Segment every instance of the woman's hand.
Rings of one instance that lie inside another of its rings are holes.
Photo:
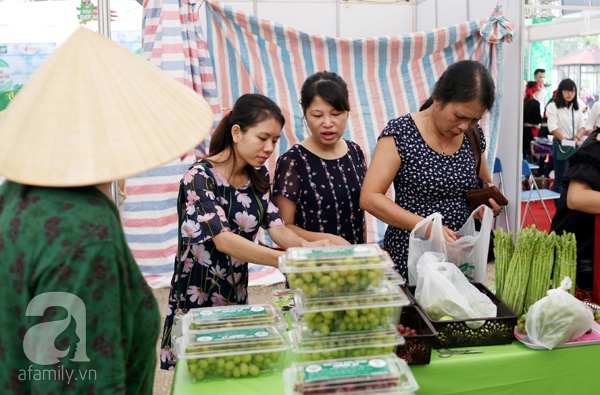
[[[308,241],[302,244],[304,245],[301,246],[306,247],[325,247],[334,245],[332,244],[331,244],[330,240],[326,239],[321,239],[323,240],[320,240],[309,242]]]
[[[453,230],[445,226],[443,226],[443,235],[446,242],[451,243],[452,243],[457,240],[457,236],[455,234]],[[433,225],[433,221],[428,227],[425,235],[426,239],[429,239],[431,234],[431,230]]]
[[[503,208],[503,207],[498,204],[492,197],[488,201],[494,214],[494,217],[496,217],[502,212]],[[482,204],[473,216],[474,220],[475,219],[481,220],[483,217],[485,208]]]
[[[337,246],[341,246],[350,245],[350,242],[340,236],[339,236],[332,234],[327,234],[328,238],[327,238],[331,245]]]

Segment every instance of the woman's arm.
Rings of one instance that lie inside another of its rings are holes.
[[[590,214],[600,214],[600,191],[593,190],[588,184],[577,181],[570,181],[567,194],[567,207],[572,210],[576,210],[582,212]]]
[[[597,126],[596,126],[598,122],[598,118],[600,115],[600,101],[593,105],[587,120],[587,123],[585,128],[589,135],[593,130],[595,130]]]
[[[286,249],[290,247],[311,246],[327,246],[332,245],[328,239],[324,238],[308,241],[299,235],[294,231],[286,226],[281,225],[274,227],[267,229],[269,235],[276,244],[282,248]]]
[[[286,227],[290,229],[302,238],[308,241],[318,241],[326,239],[333,245],[349,245],[350,243],[340,236],[328,233],[315,232],[306,230],[294,224],[294,220],[297,206],[293,201],[280,194],[276,194],[274,197],[275,202],[279,208],[279,212],[284,222]]]
[[[424,218],[409,211],[398,205],[385,195],[391,185],[399,170],[401,165],[401,160],[396,147],[393,136],[386,136],[379,139],[374,152],[371,163],[364,178],[360,199],[360,207],[384,222],[392,226],[412,231],[417,224],[424,219]],[[453,231],[448,228],[444,227],[444,233],[447,240],[454,241],[456,238]],[[429,237],[430,229],[428,229],[426,237]]]
[[[217,249],[223,253],[234,257],[242,261],[256,263],[274,267],[278,267],[278,257],[283,254],[283,251],[272,249],[268,247],[262,246],[230,231],[225,231],[213,237],[213,240]]]
[[[266,265],[274,267],[278,267],[278,257],[284,252],[267,247],[262,246],[232,232],[228,231],[224,231],[218,235],[214,236],[213,240],[217,249],[222,252],[243,261]],[[277,245],[283,248],[307,246],[328,246],[331,244],[326,240],[322,240],[313,242],[309,242],[297,235],[296,233],[282,225],[268,229],[269,235]]]
[[[565,138],[561,130],[559,130],[558,119],[558,111],[554,103],[549,103],[546,109],[548,129],[551,134],[558,140],[561,141]]]

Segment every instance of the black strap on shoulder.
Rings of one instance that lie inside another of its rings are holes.
[[[479,131],[479,127],[480,126],[476,125],[465,132],[470,144],[474,155],[476,168],[476,172],[477,176],[479,176],[481,164],[481,139]]]

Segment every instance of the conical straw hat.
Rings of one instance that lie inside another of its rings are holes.
[[[213,111],[207,102],[198,94],[144,59],[101,35],[81,26],[36,71],[0,117],[0,174],[10,180],[29,185],[60,187],[94,185],[138,174],[162,165],[187,152],[202,141],[213,126]]]

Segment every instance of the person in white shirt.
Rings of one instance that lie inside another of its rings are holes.
[[[559,194],[562,190],[562,178],[569,165],[568,159],[564,160],[557,159],[557,153],[559,149],[562,152],[569,149],[568,141],[573,141],[577,147],[580,143],[580,139],[585,131],[585,124],[584,117],[577,99],[577,88],[575,82],[570,79],[564,79],[560,83],[557,89],[556,96],[552,102],[548,104],[546,111],[549,132],[553,134],[554,138],[552,155],[554,163],[555,178],[553,185],[553,190]]]
[[[600,101],[597,101],[592,107],[589,113],[585,129],[586,130],[586,134],[591,134],[595,129],[600,127]]]
[[[547,86],[550,85],[546,83],[545,74],[545,69],[536,69],[534,72],[534,80],[540,85],[540,90],[537,98],[541,104],[540,108],[542,117],[544,114],[544,109],[547,102]]]

